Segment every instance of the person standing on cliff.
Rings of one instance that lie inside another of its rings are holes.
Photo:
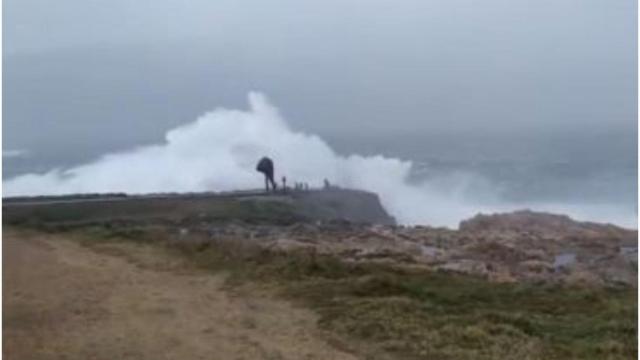
[[[274,180],[274,168],[273,161],[267,157],[263,157],[258,163],[256,167],[256,171],[263,173],[265,177],[265,182],[266,192],[269,192],[269,184],[271,184],[273,190],[275,193],[277,186]]]

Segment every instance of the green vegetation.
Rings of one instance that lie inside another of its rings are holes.
[[[134,241],[162,244],[186,257],[199,267],[229,273],[228,284],[232,287],[248,283],[273,284],[285,296],[314,310],[320,315],[319,324],[333,340],[371,359],[401,358],[458,359],[625,359],[634,358],[637,350],[637,298],[635,288],[595,288],[534,284],[497,284],[467,276],[413,270],[372,263],[346,263],[336,258],[308,251],[276,252],[259,248],[246,241],[197,241],[195,234],[193,241],[157,241],[163,237],[158,229],[152,231],[94,228],[90,234],[91,241]]]
[[[126,201],[112,201],[107,206],[99,202],[59,203],[40,205],[25,205],[13,206],[9,209],[5,209],[3,216],[3,223],[13,225],[25,225],[32,228],[37,227],[57,227],[67,225],[75,225],[108,224],[116,221],[127,222],[153,221],[180,222],[193,220],[214,222],[237,221],[248,223],[289,224],[305,220],[302,216],[297,214],[294,208],[286,202],[227,198],[204,198],[148,199],[133,199]]]

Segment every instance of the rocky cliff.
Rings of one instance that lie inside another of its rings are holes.
[[[293,196],[295,200],[294,204],[299,213],[312,219],[333,220],[339,219],[359,223],[367,223],[387,225],[391,225],[395,224],[395,219],[389,215],[381,205],[378,195],[368,192],[356,190],[338,189],[327,189],[319,191],[310,191],[295,193]]]

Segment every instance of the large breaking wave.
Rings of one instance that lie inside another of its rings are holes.
[[[82,193],[89,192],[116,192],[139,193],[195,191],[222,191],[262,187],[263,179],[255,170],[255,162],[266,154],[275,160],[277,178],[285,174],[289,182],[307,182],[313,187],[320,187],[325,178],[338,186],[368,190],[379,194],[384,207],[403,224],[424,224],[455,227],[460,220],[481,212],[505,211],[525,207],[568,214],[580,219],[612,222],[631,227],[638,227],[635,214],[626,213],[617,207],[601,205],[508,203],[500,199],[498,186],[477,175],[461,172],[431,176],[425,181],[411,180],[412,162],[383,156],[339,155],[319,136],[293,131],[275,108],[261,93],[249,93],[249,110],[232,110],[220,108],[205,114],[193,122],[173,129],[168,132],[164,143],[106,155],[94,162],[67,169],[56,169],[43,174],[29,174],[18,176],[3,183],[4,196]]]

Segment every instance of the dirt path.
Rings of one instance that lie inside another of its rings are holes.
[[[262,296],[265,291],[231,293],[223,289],[223,277],[187,269],[176,260],[149,248],[132,245],[121,245],[96,251],[58,237],[20,233],[5,228],[3,239],[3,354],[6,359],[223,359],[355,359],[352,355],[337,350],[324,342],[315,326],[315,315],[280,300]],[[136,254],[134,258],[117,256],[118,253]]]

